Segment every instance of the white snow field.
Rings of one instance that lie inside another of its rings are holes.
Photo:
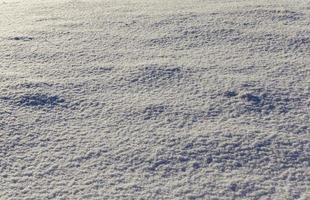
[[[310,0],[265,1],[261,0],[116,0],[0,0],[0,200],[90,199],[88,200],[139,199],[184,199],[227,200],[231,199],[276,200],[310,199]]]

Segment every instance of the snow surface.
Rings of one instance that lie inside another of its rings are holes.
[[[0,199],[16,200],[27,199],[208,199],[268,199],[273,200],[296,199],[310,200],[310,0],[259,1],[255,0],[158,0],[154,1],[132,0],[119,1],[97,0],[59,0],[55,1],[26,0],[22,1],[0,0]]]

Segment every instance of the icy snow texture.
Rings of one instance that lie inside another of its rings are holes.
[[[277,200],[290,199],[310,199],[310,142],[310,2],[306,0],[300,1],[224,1],[207,0],[165,1],[106,1],[83,0],[77,1],[41,1],[37,0],[13,1],[0,1],[0,199],[18,200],[23,199],[269,199]]]

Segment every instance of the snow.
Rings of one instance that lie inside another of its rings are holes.
[[[251,0],[224,1],[204,0],[165,1],[119,0],[61,0],[53,1],[31,0],[19,1],[7,0],[0,3],[0,199],[197,199],[310,199],[310,11],[310,2],[306,0],[257,1]]]

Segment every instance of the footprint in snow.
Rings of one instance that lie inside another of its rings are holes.
[[[17,36],[13,37],[10,37],[9,40],[22,41],[30,41],[34,39],[33,37],[25,36]]]

